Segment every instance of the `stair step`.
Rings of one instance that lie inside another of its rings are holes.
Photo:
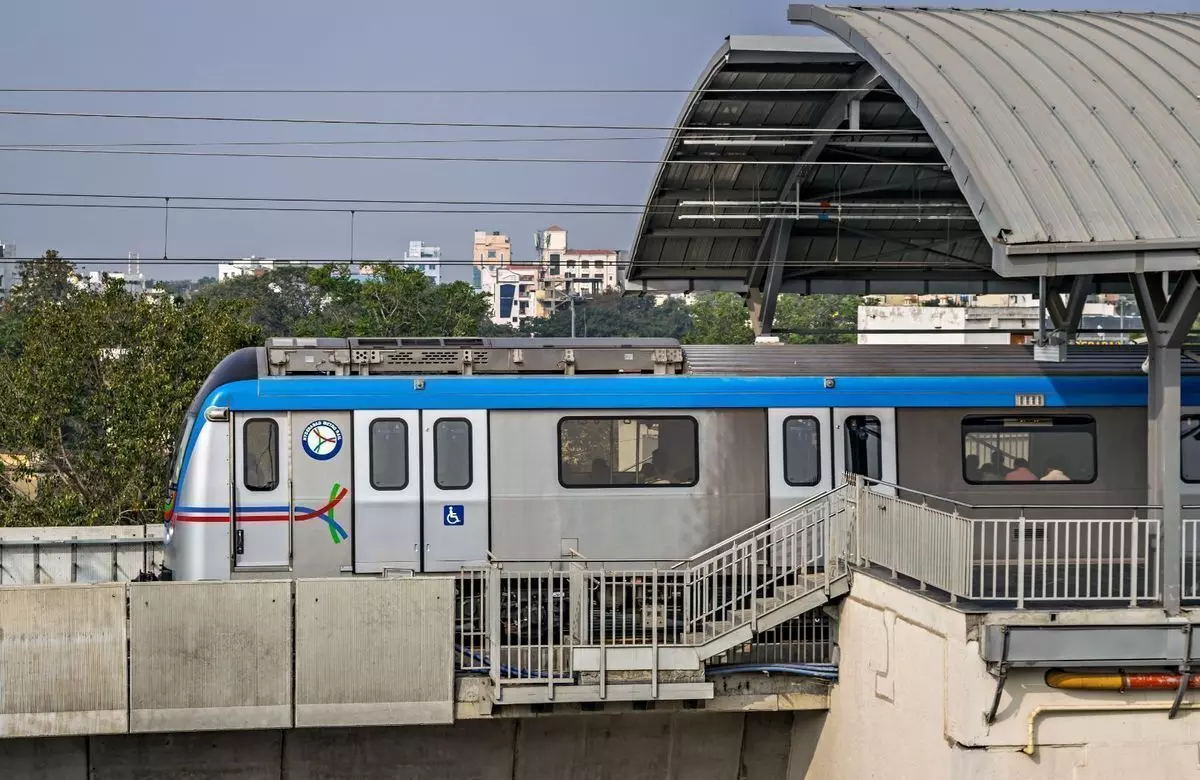
[[[776,598],[765,598],[757,600],[757,606],[758,614],[761,615],[771,611],[784,604],[786,599],[774,597]]]

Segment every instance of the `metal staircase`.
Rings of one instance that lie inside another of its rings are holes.
[[[632,569],[619,562],[558,561],[537,569],[527,562],[494,562],[486,568],[464,571],[460,577],[458,631],[461,670],[489,673],[496,704],[556,701],[703,699],[712,696],[712,684],[705,679],[705,661],[754,640],[755,636],[817,608],[848,590],[848,553],[855,489],[846,485],[783,511],[668,568]]]

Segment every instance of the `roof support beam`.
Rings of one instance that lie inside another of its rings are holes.
[[[1046,306],[1054,329],[1050,336],[1051,343],[1065,343],[1074,337],[1080,324],[1085,303],[1092,285],[1092,277],[1088,275],[1070,277],[1070,288],[1065,302],[1058,290],[1051,290],[1046,297]]]
[[[685,238],[732,238],[736,239],[751,238],[760,238],[764,230],[756,228],[747,229],[721,228],[662,228],[648,231],[646,237],[650,239]]]
[[[791,222],[784,219],[769,241],[764,241],[770,248],[765,277],[761,289],[750,286],[749,303],[751,324],[756,336],[770,335],[778,297],[781,289],[784,263],[787,257],[791,233]]]

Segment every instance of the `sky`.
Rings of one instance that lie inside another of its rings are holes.
[[[313,89],[654,89],[689,90],[726,36],[818,34],[786,22],[787,2],[772,0],[611,0],[574,6],[560,0],[445,0],[436,3],[378,0],[213,0],[187,3],[156,0],[41,0],[4,3],[0,13],[0,88]],[[651,164],[225,158],[0,151],[0,189],[4,192],[344,199],[520,201],[643,204],[657,169]],[[0,115],[0,145],[199,143],[303,141],[440,141],[408,144],[219,147],[238,152],[658,160],[665,145],[664,132],[641,132],[286,125]],[[416,94],[396,95],[61,94],[0,93],[0,110],[293,117],[360,120],[670,126],[676,121],[686,94]],[[354,258],[400,257],[411,239],[442,246],[448,278],[469,278],[471,243],[473,230],[497,230],[512,236],[515,260],[533,258],[533,232],[555,223],[567,228],[571,247],[628,249],[637,225],[637,214],[571,214],[565,206],[536,214],[355,214],[353,221]],[[215,265],[164,265],[164,203],[142,210],[38,208],[8,204],[35,199],[0,195],[0,239],[26,257],[54,248],[67,257],[142,257],[144,271],[154,278],[193,278],[214,273]],[[351,217],[345,213],[293,213],[172,210],[165,228],[168,258],[270,257],[348,259],[351,252]],[[1200,0],[1129,1],[1121,10],[1197,11]],[[445,143],[453,139],[553,137],[609,137],[601,141]],[[1077,0],[1025,0],[1019,7],[1095,8]],[[212,147],[157,147],[164,150],[217,151]]]

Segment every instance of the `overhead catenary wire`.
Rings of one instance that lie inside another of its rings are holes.
[[[553,94],[691,94],[694,90],[683,88],[145,88],[77,87],[0,87],[0,93],[127,94],[236,94],[259,95],[273,94],[288,95],[386,95],[447,94],[482,95]],[[787,87],[781,88],[759,87],[742,88],[731,87],[727,88],[706,88],[703,92],[716,94],[737,93],[774,93],[789,94],[862,92],[860,89],[841,87]],[[888,93],[895,92],[890,88],[878,88],[872,91]]]
[[[554,130],[659,131],[670,132],[696,131],[727,133],[810,135],[868,135],[925,134],[924,128],[855,129],[835,128],[709,126],[585,124],[416,120],[376,120],[324,118],[265,117],[214,115],[150,114],[129,113],[0,109],[0,116],[122,119],[156,121],[183,121],[235,123],[297,124],[398,127],[471,128]]]
[[[104,149],[67,147],[35,148],[0,146],[0,152],[113,155],[157,156],[215,158],[292,159],[352,161],[389,161],[554,164],[662,165],[665,161],[658,159],[515,157],[487,157],[420,155],[356,155],[194,151],[173,151],[154,149]],[[945,168],[946,163],[939,161],[881,160],[859,160],[847,161],[819,160],[802,163],[807,166],[864,167],[926,167]],[[677,165],[718,165],[773,166],[796,164],[788,161],[729,158],[668,159],[664,164]]]

